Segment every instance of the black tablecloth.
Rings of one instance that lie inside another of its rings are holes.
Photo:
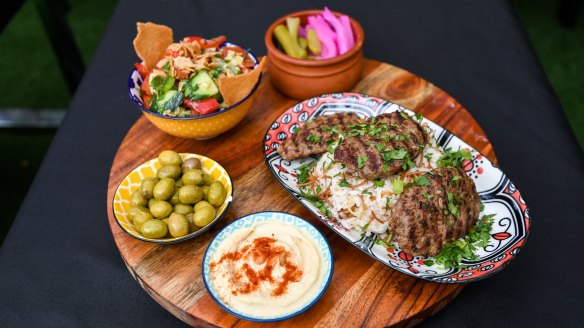
[[[578,326],[584,322],[581,241],[584,224],[581,208],[584,191],[584,160],[557,101],[509,4],[504,1],[361,1],[328,4],[333,9],[350,14],[362,24],[367,34],[364,49],[366,57],[390,63],[408,70],[436,84],[464,105],[476,119],[489,137],[502,168],[521,190],[530,208],[533,228],[526,246],[512,265],[493,277],[469,285],[449,306],[424,323],[433,326]],[[151,299],[132,278],[125,267],[112,238],[107,219],[106,196],[109,170],[120,142],[140,114],[128,99],[126,85],[127,76],[136,58],[132,45],[137,21],[152,21],[173,26],[176,36],[196,34],[207,36],[222,34],[264,55],[263,34],[273,20],[295,10],[324,7],[322,1],[164,1],[120,1],[68,113],[44,161],[8,236],[0,250],[0,324],[7,327],[40,326],[181,326],[180,322]]]

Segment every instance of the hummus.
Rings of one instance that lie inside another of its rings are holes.
[[[211,261],[211,280],[221,301],[238,313],[259,318],[274,318],[284,316],[301,309],[314,299],[324,279],[325,265],[315,240],[308,234],[292,225],[276,221],[268,221],[255,224],[250,228],[240,229],[221,242]]]

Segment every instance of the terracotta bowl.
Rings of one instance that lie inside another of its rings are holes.
[[[173,117],[164,115],[151,111],[144,106],[141,95],[140,87],[143,82],[139,72],[134,68],[131,73],[128,82],[128,89],[130,97],[135,104],[149,121],[159,129],[171,135],[183,138],[189,138],[201,140],[209,139],[217,136],[229,130],[237,125],[247,114],[251,108],[256,98],[256,92],[261,81],[261,76],[251,91],[244,99],[229,107],[219,111],[205,115],[190,117]],[[247,52],[251,59],[257,64],[259,63],[256,57],[251,52]],[[227,42],[220,46],[235,46],[235,44]]]
[[[306,10],[289,14],[275,21],[268,29],[265,35],[265,42],[269,59],[267,64],[271,82],[282,93],[293,98],[304,99],[327,93],[349,91],[360,79],[363,66],[363,56],[362,49],[364,38],[364,31],[360,24],[352,18],[350,19],[355,37],[355,45],[347,52],[337,57],[326,59],[296,59],[287,55],[277,47],[273,33],[276,26],[280,24],[285,24],[286,17],[300,17],[302,27],[306,25],[308,16],[320,14],[323,10]],[[337,16],[342,16],[342,13],[332,12]]]

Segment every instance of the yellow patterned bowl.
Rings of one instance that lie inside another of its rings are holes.
[[[250,92],[245,98],[233,105],[220,111],[200,116],[179,118],[175,117],[167,116],[151,111],[143,105],[140,88],[143,80],[138,70],[135,67],[129,78],[128,82],[129,96],[151,123],[161,130],[171,135],[183,138],[187,138],[203,140],[212,138],[221,134],[236,126],[247,114],[255,101],[256,93],[261,81],[261,75],[257,82]],[[257,65],[259,60],[250,52],[247,53]],[[227,46],[232,46],[232,43],[226,43]]]
[[[113,210],[116,221],[121,228],[123,230],[131,236],[139,240],[161,244],[172,244],[192,238],[202,234],[213,226],[223,215],[231,203],[233,198],[233,187],[231,179],[226,170],[219,164],[215,161],[202,155],[187,153],[180,153],[183,160],[195,157],[201,161],[204,172],[208,174],[216,181],[220,181],[224,186],[226,190],[226,197],[224,203],[217,210],[216,218],[206,226],[183,237],[156,239],[146,238],[138,231],[129,217],[128,212],[130,208],[130,194],[139,187],[144,178],[156,176],[156,172],[161,166],[157,158],[148,161],[142,164],[129,173],[120,184],[115,192],[113,204]]]

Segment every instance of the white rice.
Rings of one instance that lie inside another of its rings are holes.
[[[333,218],[337,218],[340,224],[349,229],[353,229],[367,235],[374,233],[383,235],[388,233],[388,225],[392,215],[392,209],[400,195],[393,192],[393,183],[394,179],[400,179],[404,186],[414,178],[430,170],[438,167],[437,162],[444,153],[436,144],[436,140],[432,137],[421,154],[413,160],[415,167],[386,178],[379,179],[378,185],[373,181],[360,178],[353,174],[342,164],[334,161],[334,155],[327,152],[319,159],[311,175],[316,179],[316,183],[320,188],[320,192],[325,194],[330,187],[330,195],[325,202]],[[340,187],[339,185],[344,179],[351,185]],[[412,176],[415,171],[420,173]],[[424,157],[428,155],[430,160]]]

